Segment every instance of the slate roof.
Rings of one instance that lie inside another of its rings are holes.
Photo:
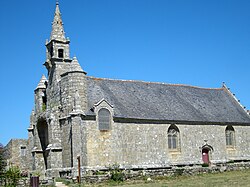
[[[211,89],[201,88],[184,85],[175,85],[160,83],[154,83],[138,81],[127,81],[95,78],[91,77],[87,77],[88,94],[88,106],[91,108],[103,98],[111,104],[114,108],[114,116],[116,117],[138,119],[162,120],[177,121],[204,122],[216,122],[223,123],[227,122],[238,123],[245,123],[250,124],[250,117],[240,105],[233,97],[226,88]]]

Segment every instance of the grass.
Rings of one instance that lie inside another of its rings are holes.
[[[114,186],[131,187],[239,187],[243,186],[246,187],[250,187],[250,171],[249,169],[247,170],[235,171],[219,173],[211,174],[211,173],[199,175],[192,176],[188,176],[166,177],[162,177],[150,178],[153,180],[149,181],[146,180],[126,181],[118,184],[113,182],[97,184],[94,185],[86,184],[83,186],[90,187],[90,186],[97,187]]]

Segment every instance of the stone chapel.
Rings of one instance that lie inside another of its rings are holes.
[[[31,171],[39,171],[42,175],[50,177],[57,177],[64,173],[76,177],[79,159],[82,172],[89,170],[99,170],[115,163],[119,164],[121,168],[162,168],[174,165],[187,165],[207,163],[212,164],[238,160],[250,160],[250,116],[244,108],[224,84],[221,88],[203,88],[185,85],[179,85],[138,81],[117,80],[91,77],[82,69],[76,57],[70,58],[70,40],[65,35],[58,2],[56,6],[50,39],[46,43],[46,60],[44,64],[48,72],[47,78],[43,75],[34,92],[35,98],[35,105],[30,117],[30,125],[28,129],[27,160]]]

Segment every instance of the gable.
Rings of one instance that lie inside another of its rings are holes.
[[[164,120],[175,121],[222,122],[246,123],[250,124],[250,117],[228,92],[225,88],[215,89],[209,89],[180,85],[175,85],[159,83],[153,83],[137,81],[127,81],[104,79],[100,79],[89,77],[87,77],[87,82],[88,92],[87,94],[89,106],[92,106],[103,98],[114,107],[114,117],[138,119]]]

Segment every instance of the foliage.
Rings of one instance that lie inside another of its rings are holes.
[[[15,166],[10,166],[7,170],[6,167],[6,153],[4,149],[4,147],[0,142],[0,185],[6,184],[5,185],[5,186],[9,186],[14,187],[12,186],[17,186],[19,180],[23,177],[27,176],[28,174],[27,170],[21,173],[19,167]]]
[[[204,163],[203,162],[202,167],[209,167],[209,164],[208,163]]]
[[[41,175],[42,174],[38,171],[35,171],[30,174],[33,176],[40,177]]]
[[[185,170],[181,168],[180,170],[179,168],[175,170],[175,176],[179,176],[183,175],[184,171]]]
[[[65,180],[63,183],[66,185],[69,185],[71,182],[69,180]]]
[[[109,167],[110,175],[111,175],[110,179],[113,181],[117,182],[121,182],[124,181],[125,177],[125,175],[120,168],[120,165],[116,163],[110,166]]]
[[[5,178],[6,178],[8,183],[13,186],[16,186],[19,180],[20,178],[21,180],[21,172],[19,168],[15,166],[10,167],[8,170],[7,170],[5,174]]]
[[[47,107],[45,103],[43,103],[42,106],[42,111],[45,112]]]

